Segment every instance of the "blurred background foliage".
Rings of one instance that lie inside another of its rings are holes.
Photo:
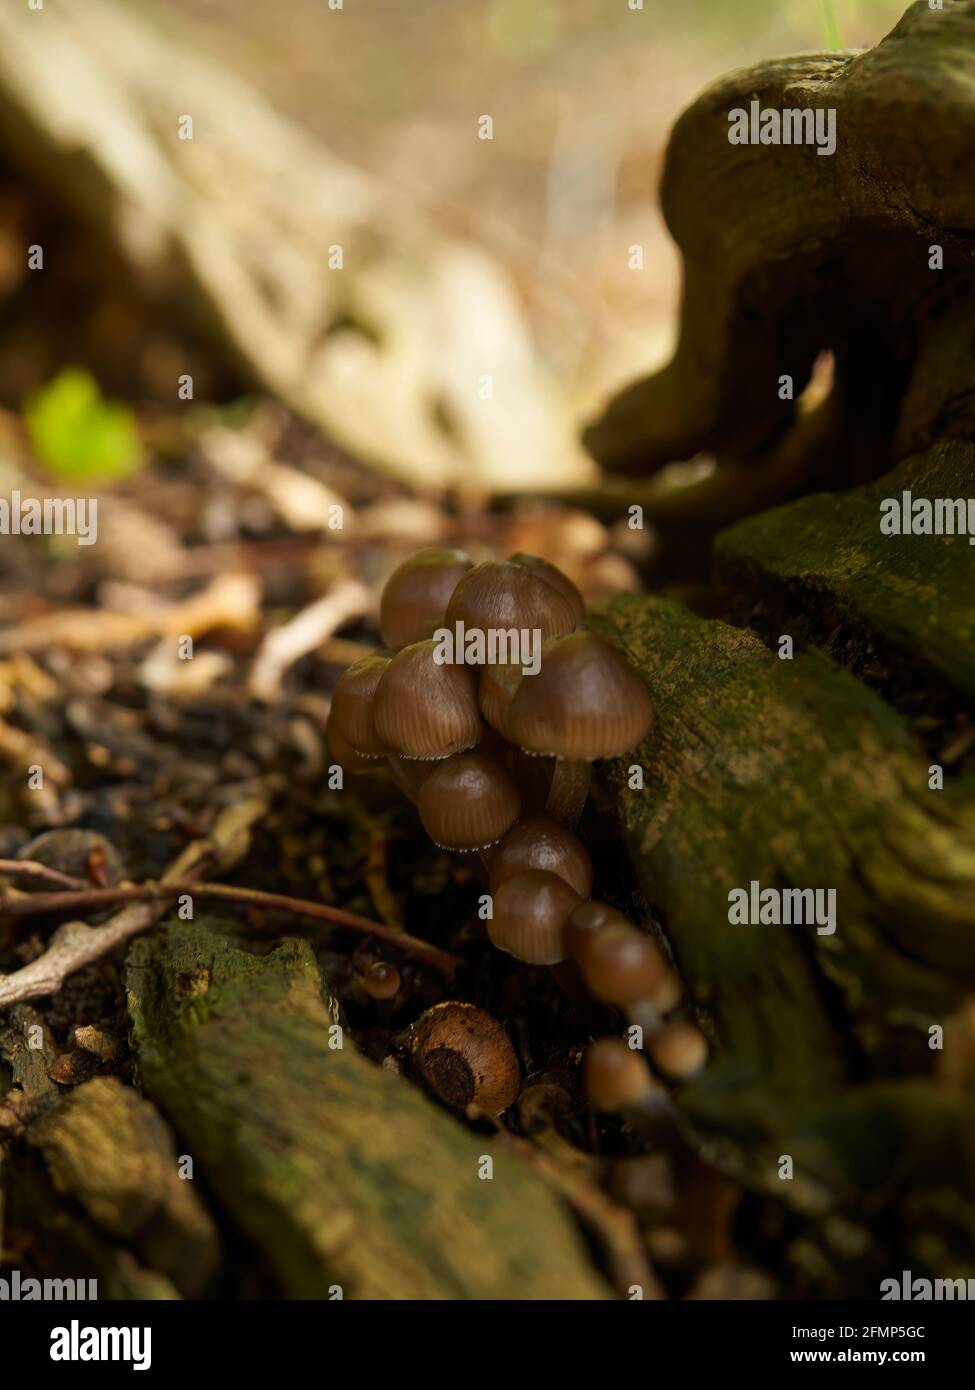
[[[492,254],[511,273],[530,312],[541,351],[584,414],[619,384],[659,363],[671,346],[679,289],[678,262],[657,207],[656,191],[669,128],[705,84],[729,70],[795,51],[875,45],[907,8],[904,0],[644,0],[643,10],[631,10],[626,0],[345,0],[342,11],[329,10],[328,0],[288,0],[287,5],[211,0],[138,0],[163,27],[190,24],[202,48],[235,67],[339,154],[373,172]],[[495,137],[491,144],[476,140],[476,118],[486,112],[494,117]],[[628,271],[627,248],[637,242],[645,247],[645,272]]]

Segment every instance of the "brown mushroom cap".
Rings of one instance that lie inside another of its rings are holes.
[[[458,584],[447,606],[445,624],[449,628],[462,621],[467,630],[506,629],[539,629],[544,638],[573,631],[576,625],[575,609],[569,598],[523,563],[508,561],[487,561],[476,566],[465,574]]]
[[[490,885],[492,893],[496,893],[501,884],[520,872],[535,870],[557,874],[583,899],[588,897],[592,887],[593,871],[590,857],[581,841],[567,826],[542,816],[523,819],[509,831],[490,861]]]
[[[695,1074],[705,1065],[708,1055],[708,1045],[704,1036],[696,1026],[688,1022],[676,1021],[668,1024],[648,1040],[648,1049],[655,1066],[667,1077],[676,1080],[682,1080]]]
[[[330,757],[347,772],[356,774],[374,771],[380,765],[374,757],[362,755],[353,748],[334,725],[331,716],[326,723],[325,731]]]
[[[383,589],[380,604],[380,619],[384,644],[395,649],[429,638],[438,627],[442,625],[447,605],[458,582],[473,564],[464,551],[443,547],[427,547],[416,552],[392,572]]]
[[[556,964],[566,957],[564,937],[565,926],[571,913],[582,899],[558,874],[529,870],[514,875],[502,883],[493,897],[493,916],[487,923],[488,935],[495,946],[520,960],[533,964]]]
[[[367,992],[372,998],[385,1001],[394,997],[400,988],[400,976],[396,967],[388,962],[378,961],[371,964],[365,972],[363,978],[364,986]]]
[[[666,965],[663,974],[658,985],[648,997],[648,1002],[660,1013],[666,1014],[676,1008],[681,1001],[683,993],[683,988],[680,978],[675,971]]]
[[[510,563],[527,568],[563,595],[571,604],[575,617],[575,626],[581,626],[586,620],[586,603],[574,582],[556,566],[543,558],[520,552],[509,556]]]
[[[568,936],[588,990],[604,1003],[624,1005],[650,999],[665,977],[668,967],[660,949],[650,938],[605,904],[583,904],[573,914]]]
[[[528,751],[581,761],[615,757],[630,750],[644,738],[653,720],[649,692],[638,674],[621,653],[591,633],[577,632],[545,642],[539,674],[523,677],[508,712],[508,727],[520,746]]]
[[[484,1010],[472,1004],[446,1001],[426,1011],[413,1026],[410,1037],[410,1059],[421,1080],[450,1107],[461,1110],[472,1103],[491,1113],[500,1113],[514,1102],[520,1090],[520,1072],[514,1048],[501,1024]]]
[[[332,695],[329,716],[330,727],[341,735],[345,742],[364,757],[378,758],[384,756],[387,750],[375,727],[374,712],[376,690],[390,663],[389,658],[372,654],[351,664],[339,677]]]
[[[520,794],[513,780],[503,767],[480,754],[466,753],[455,755],[438,764],[421,785],[417,801],[420,817],[427,834],[441,848],[460,850],[478,850],[497,843],[516,821],[520,808]]]
[[[637,1105],[654,1089],[655,1085],[644,1056],[617,1037],[596,1039],[586,1050],[583,1067],[584,1086],[590,1100],[596,1109],[611,1112]]]
[[[477,704],[477,672],[466,666],[442,664],[435,659],[438,643],[429,639],[405,647],[393,657],[379,683],[374,700],[375,727],[380,738],[389,748],[406,758],[426,760],[443,758],[475,746],[484,731]]]
[[[513,742],[507,722],[508,711],[523,676],[521,666],[490,664],[481,668],[478,687],[479,708],[483,717],[492,728],[509,742]]]

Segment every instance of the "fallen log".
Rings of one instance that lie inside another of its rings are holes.
[[[208,1292],[221,1258],[221,1245],[215,1224],[193,1182],[181,1178],[171,1132],[152,1105],[113,1076],[87,1080],[29,1126],[23,1142],[12,1151],[6,1162],[5,1183],[10,1191],[10,1218],[37,1231],[39,1245],[50,1250],[47,1258],[64,1277],[97,1279],[99,1298],[197,1297]]]
[[[752,1186],[810,1214],[861,1211],[877,1202],[894,1225],[903,1220],[897,1251],[919,1237],[914,1222],[937,1244],[943,1230],[975,1232],[975,1093],[937,1086],[932,1036],[975,989],[975,806],[957,783],[931,791],[927,758],[904,720],[876,694],[814,649],[783,661],[752,633],[700,618],[665,600],[620,595],[593,621],[598,630],[624,648],[654,691],[657,723],[641,749],[612,765],[597,789],[603,814],[618,828],[639,880],[713,1043],[713,1060],[680,1100],[708,1156]],[[757,889],[834,891],[834,930],[823,929],[818,918],[741,922],[733,909],[742,891],[749,902]],[[644,791],[631,789],[629,768],[643,768]],[[792,1156],[795,1176],[782,1180],[781,1156]]]
[[[975,470],[975,446],[948,438],[904,462],[880,480],[846,493],[818,493],[747,519],[719,535],[715,549],[716,571],[729,611],[770,637],[788,632],[798,639],[832,645],[855,670],[868,666],[873,679],[902,692],[924,690],[930,695],[947,694],[970,701],[975,694],[975,555],[967,529],[968,499]],[[961,514],[966,529],[936,534],[939,519],[955,528]],[[905,505],[908,519],[922,531],[904,534]]]
[[[127,989],[139,1075],[145,1091],[165,1113],[233,1223],[262,1252],[285,1296],[312,1298],[440,1299],[449,1298],[588,1299],[609,1296],[567,1214],[541,1180],[511,1151],[460,1125],[410,1084],[363,1059],[348,1038],[338,1047],[337,1015],[307,943],[291,939],[263,959],[239,950],[225,937],[198,924],[177,924],[159,939],[137,942],[128,956]],[[485,1178],[485,1157],[493,1159],[493,1177]]]

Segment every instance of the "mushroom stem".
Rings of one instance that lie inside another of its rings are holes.
[[[646,1139],[665,1149],[679,1147],[682,1137],[678,1112],[673,1100],[666,1091],[654,1088],[637,1101],[620,1107],[620,1114],[629,1125]]]
[[[591,766],[589,762],[563,758],[557,758],[555,765],[544,813],[548,817],[572,826],[577,825],[587,800],[591,778]]]
[[[588,1020],[592,1014],[592,1000],[585,989],[581,974],[575,962],[567,959],[548,966],[549,971],[564,995],[567,1001],[584,1019]]]
[[[387,755],[386,764],[389,774],[400,790],[412,804],[416,805],[417,798],[415,789],[400,760],[396,755]]]

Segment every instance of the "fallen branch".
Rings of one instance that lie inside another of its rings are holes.
[[[227,1218],[255,1249],[283,1297],[324,1299],[339,1284],[346,1300],[492,1300],[516,1293],[523,1300],[596,1300],[610,1295],[570,1217],[537,1173],[509,1146],[490,1146],[483,1134],[469,1130],[412,1086],[364,1058],[349,1039],[335,1047],[336,1002],[307,941],[288,939],[265,957],[242,951],[203,922],[170,925],[151,940],[138,941],[129,955],[125,981],[133,1050],[145,1094],[173,1125]],[[488,1155],[494,1158],[494,1182],[478,1179]]]
[[[463,963],[461,959],[399,929],[347,911],[316,902],[234,885],[171,880],[167,875],[162,881],[103,889],[25,895],[7,900],[0,894],[0,916],[29,917],[64,910],[92,911],[120,903],[142,903],[167,901],[185,894],[204,899],[219,899],[303,915],[381,939],[406,954],[422,959],[451,976]],[[0,1004],[4,1001],[0,984]]]
[[[93,928],[80,921],[67,922],[54,933],[44,954],[23,968],[0,978],[0,1008],[57,992],[69,975],[101,958],[153,924],[165,911],[166,899],[159,895],[155,899],[134,902],[104,925]],[[275,786],[270,779],[219,814],[209,835],[188,845],[165,873],[161,883],[186,885],[207,872],[233,867],[248,849],[252,827],[266,816]],[[53,895],[60,899],[79,895]],[[29,901],[27,897],[14,900],[18,903]]]
[[[37,879],[59,885],[63,888],[81,891],[87,886],[84,881],[38,862],[12,859],[0,859],[0,875],[28,879]]]
[[[248,682],[250,693],[258,699],[271,703],[279,697],[282,677],[293,664],[319,647],[346,623],[367,613],[370,607],[370,595],[368,589],[356,579],[341,580],[325,594],[282,626],[271,630],[265,637],[255,658]]]

